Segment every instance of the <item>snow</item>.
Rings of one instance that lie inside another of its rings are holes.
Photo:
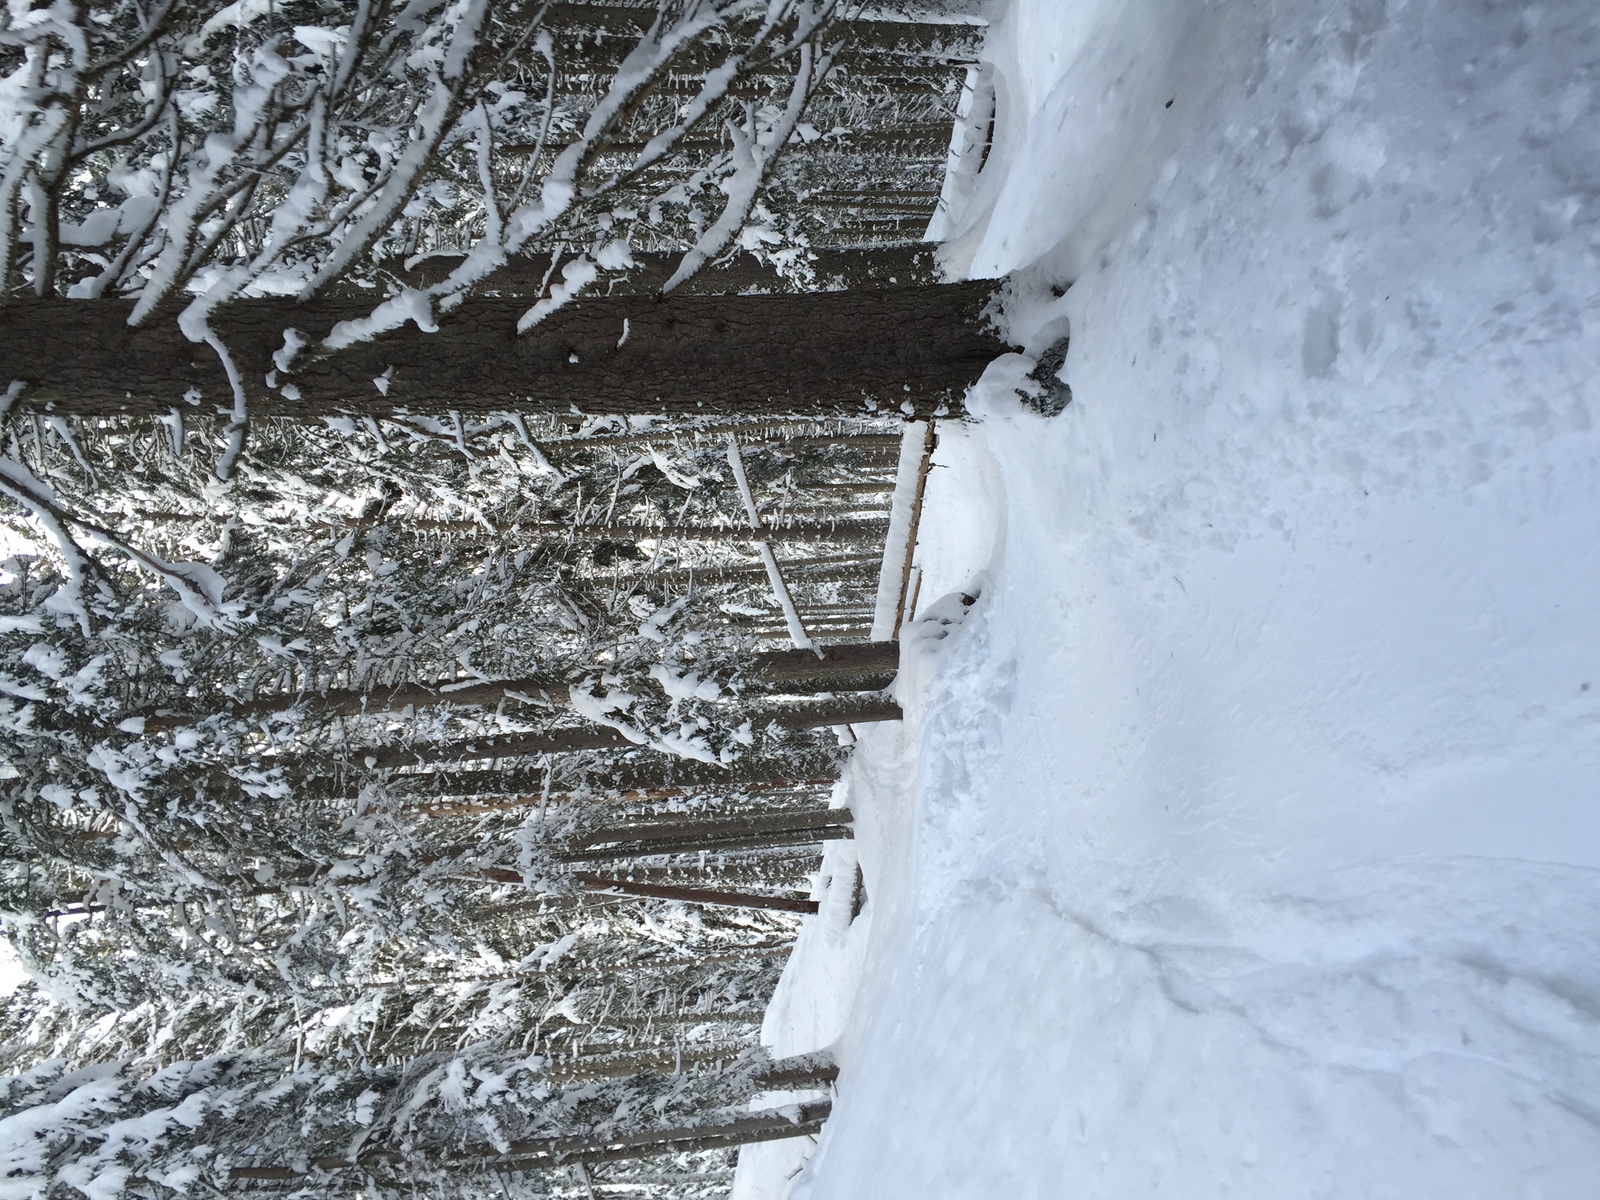
[[[950,267],[981,276],[1013,271],[1005,312],[1015,341],[1037,355],[1070,323],[1070,408],[1050,421],[1031,413],[997,370],[970,397],[977,423],[942,429],[921,527],[922,605],[902,639],[904,724],[867,730],[845,780],[870,902],[848,931],[865,949],[821,960],[825,918],[809,919],[764,1035],[787,1054],[832,1044],[842,1065],[835,1111],[808,1163],[742,1157],[736,1197],[856,1197],[1589,1197],[1600,1174],[1600,650],[1593,627],[1600,587],[1600,293],[1600,12],[1583,0],[1527,8],[1434,1],[1015,3],[998,11],[986,52],[997,117],[991,156],[945,224]]]
[[[517,328],[519,334],[524,333],[541,322],[553,312],[565,305],[598,277],[598,266],[584,254],[566,264],[562,267],[562,282],[552,286],[547,296],[541,299],[519,318]]]
[[[719,184],[728,200],[718,218],[703,232],[664,285],[663,293],[674,290],[727,248],[740,231],[758,199],[762,185],[780,148],[787,144],[818,81],[827,74],[831,55],[823,55],[820,62],[813,63],[813,48],[809,43],[800,45],[797,72],[784,110],[764,133],[757,130],[757,113],[751,112],[743,129],[730,122],[725,127],[733,144],[734,171]]]
[[[792,644],[796,649],[819,651],[807,633],[785,581],[769,541],[763,538],[755,541],[754,546],[762,561],[776,602],[784,616],[787,630]],[[764,527],[746,474],[737,440],[730,436],[727,451],[727,458],[752,531],[759,534]]]
[[[15,949],[9,940],[0,940],[0,996],[10,996],[27,980],[28,976]],[[48,796],[53,802],[60,803],[52,796]],[[69,795],[67,802],[71,802]]]
[[[235,0],[209,18],[202,27],[200,35],[202,40],[215,31],[229,27],[241,28],[272,11],[274,0]]]
[[[926,437],[926,422],[906,422],[902,431],[895,482],[875,601],[870,640],[877,641],[893,640],[897,633],[897,619],[904,581],[906,547],[912,535],[912,522]]]

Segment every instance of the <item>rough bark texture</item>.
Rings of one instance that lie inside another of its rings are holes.
[[[566,685],[539,679],[512,679],[478,683],[414,684],[375,687],[369,690],[342,689],[271,696],[238,704],[217,704],[211,710],[248,720],[286,711],[302,704],[314,716],[327,716],[390,712],[439,704],[484,705],[525,696],[554,707],[566,704],[570,694]],[[145,719],[147,730],[165,729],[203,719],[204,712],[180,713],[160,705],[136,712]]]
[[[579,1135],[511,1142],[504,1152],[485,1146],[471,1148],[451,1158],[452,1163],[499,1163],[527,1168],[576,1161],[595,1162],[721,1148],[816,1134],[831,1111],[830,1100],[805,1102],[791,1108],[737,1117],[721,1123],[684,1126],[598,1139]],[[330,1171],[407,1162],[406,1156],[397,1151],[371,1147],[354,1160],[340,1157],[317,1157],[311,1162],[318,1171]],[[232,1167],[231,1180],[290,1181],[303,1178],[308,1172],[273,1166]]]
[[[809,679],[828,679],[860,675],[893,674],[898,670],[900,652],[897,642],[842,643],[823,647],[821,657],[811,650],[785,650],[755,655],[755,675],[763,680],[782,681]]]
[[[863,697],[832,701],[815,705],[765,713],[752,714],[759,727],[763,727],[768,720],[786,729],[805,729],[846,724],[861,724],[902,720],[903,714],[897,702],[890,697],[872,694]]]
[[[561,412],[688,415],[724,412],[840,415],[907,406],[924,415],[940,405],[958,406],[964,389],[1005,346],[984,327],[981,314],[994,285],[968,284],[788,295],[624,296],[578,300],[518,337],[516,321],[530,307],[526,299],[488,297],[470,301],[427,334],[412,325],[332,354],[303,351],[275,391],[266,384],[273,357],[291,326],[317,343],[341,320],[364,316],[375,300],[331,299],[304,306],[279,298],[240,302],[211,320],[241,370],[253,415],[314,417],[342,410],[362,414],[528,409]],[[45,299],[0,308],[0,380],[29,384],[29,403],[74,413],[167,412],[197,389],[207,410],[232,407],[220,361],[208,346],[186,342],[170,311],[131,329],[126,302]],[[284,396],[282,383],[291,383],[299,399]]]
[[[599,830],[575,839],[571,844],[574,851],[615,844],[725,838],[763,832],[812,831],[851,824],[854,815],[846,808],[815,808],[817,809],[746,813],[731,817],[715,819],[637,822],[612,829]]]
[[[795,1089],[825,1086],[838,1081],[839,1069],[828,1050],[778,1060],[755,1075],[754,1082],[759,1086],[770,1089]]]
[[[624,764],[596,765],[585,771],[585,798],[626,801],[660,799],[703,792],[726,793],[827,787],[837,778],[837,767],[830,762],[740,762],[728,768],[651,753],[639,755]],[[396,778],[420,780],[425,790],[402,797],[430,811],[445,812],[462,806],[441,802],[452,797],[495,797],[497,807],[523,807],[543,802],[543,768],[454,772],[435,787],[434,774]],[[563,784],[549,795],[549,804],[567,803],[575,797],[571,786]],[[352,777],[340,785],[351,790],[331,793],[337,795],[358,795],[359,786]]]
[[[656,527],[625,524],[574,525],[548,521],[514,523],[499,531],[513,530],[540,537],[540,544],[559,541],[596,542],[656,540],[661,541],[735,542],[744,543],[757,539],[779,541],[803,541],[841,543],[885,537],[887,521],[869,520],[839,520],[826,523],[788,520],[785,524],[759,531],[711,525],[683,525]]]
[[[820,910],[818,901],[788,896],[768,895],[647,883],[629,879],[620,879],[584,872],[574,872],[574,878],[585,887],[594,890],[607,890],[626,894],[727,907],[752,908],[815,914]]]
[[[409,746],[368,747],[350,750],[346,757],[349,764],[378,769],[439,763],[524,757],[553,753],[625,747],[631,744],[616,729],[598,726],[583,726],[542,732],[511,734],[440,743],[420,743]]]
[[[566,789],[552,792],[547,798],[540,792],[529,792],[450,798],[440,801],[423,801],[416,806],[428,816],[469,815],[537,806],[567,804],[581,796]],[[707,791],[732,791],[744,794],[766,790],[790,789],[803,786],[821,787],[830,784],[831,780],[823,779],[806,783],[737,784],[730,788],[714,788],[708,785],[602,792],[586,791],[581,794],[583,802],[660,800]]]
[[[611,846],[596,849],[565,851],[556,856],[559,861],[566,863],[598,862],[704,852],[712,854],[800,846],[819,846],[826,841],[854,839],[853,829],[846,825],[830,825],[811,829],[763,831],[735,837],[694,836],[675,841],[662,841]],[[510,882],[522,882],[519,875]]]

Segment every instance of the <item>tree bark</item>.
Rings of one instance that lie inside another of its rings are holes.
[[[616,730],[605,726],[581,727],[408,747],[359,747],[348,750],[342,763],[330,755],[295,757],[282,765],[293,769],[320,768],[318,773],[299,775],[297,786],[305,792],[335,796],[356,795],[368,780],[363,771],[609,749],[640,749]],[[528,766],[514,768],[447,769],[390,776],[389,783],[402,791],[415,788],[433,797],[539,792],[543,785],[543,769]],[[790,731],[900,720],[903,712],[893,699],[872,692],[863,697],[778,709],[748,709],[743,712],[760,729],[771,723]],[[768,780],[761,767],[747,777],[748,768],[724,768],[668,758],[659,779],[624,773],[632,782],[614,785],[626,789],[681,786],[686,778],[713,786],[737,787],[741,779]],[[387,712],[405,706],[391,702],[396,691],[377,690],[369,704],[320,709],[315,694],[306,698],[314,712]],[[503,693],[486,691],[461,694],[424,691],[421,699],[411,698],[404,703],[490,704]],[[147,729],[172,727],[184,723],[185,718],[167,716],[147,719]],[[287,702],[275,707],[251,709],[246,716],[284,710],[293,705]],[[214,787],[230,786],[228,778],[219,774],[210,781]],[[238,716],[240,709],[223,710]],[[268,758],[261,765],[276,765]]]
[[[516,679],[479,682],[466,681],[432,684],[379,685],[367,690],[341,689],[270,696],[241,703],[217,702],[208,710],[247,720],[287,711],[302,704],[316,716],[352,715],[401,711],[406,708],[444,704],[467,705],[493,705],[509,697],[527,696],[552,706],[564,705],[570,697],[567,685],[539,679]],[[164,704],[135,711],[144,718],[146,730],[161,730],[203,719],[207,712],[181,713]]]
[[[621,841],[609,845],[564,851],[555,856],[563,863],[585,863],[701,852],[722,853],[785,847],[819,845],[827,841],[852,839],[854,835],[851,825],[839,822],[809,824],[800,828],[753,829],[737,834],[715,827],[727,823],[707,822],[707,828],[686,827],[677,834],[677,840]],[[616,836],[626,836],[621,830]]]
[[[789,1111],[778,1110],[739,1116],[722,1122],[677,1127],[616,1136],[610,1139],[581,1135],[512,1141],[503,1153],[488,1146],[471,1148],[450,1160],[462,1164],[473,1162],[514,1164],[523,1168],[577,1161],[594,1162],[736,1146],[809,1135],[818,1132],[832,1110],[830,1100],[806,1102]],[[311,1161],[317,1170],[334,1171],[360,1166],[399,1165],[409,1160],[397,1151],[376,1148],[365,1151],[355,1160],[339,1157],[319,1157]],[[307,1173],[286,1167],[247,1166],[231,1168],[229,1177],[235,1180],[290,1181],[303,1179]]]
[[[479,522],[414,519],[391,516],[343,522],[313,522],[310,528],[330,530],[386,528],[399,532],[448,530],[457,533],[496,536],[515,534],[537,538],[524,548],[532,549],[563,542],[584,542],[692,541],[713,543],[748,542],[759,536],[748,529],[715,525],[576,524],[558,521],[512,521],[493,528]],[[845,542],[886,536],[888,521],[869,519],[806,521],[789,520],[764,532],[760,536],[781,541]],[[713,573],[719,569],[712,566],[699,574]]]
[[[816,914],[820,909],[817,901],[789,896],[770,895],[649,883],[628,879],[619,879],[586,872],[574,872],[572,876],[587,889],[618,892],[629,895],[673,900],[726,907],[753,908]]]
[[[576,300],[518,336],[517,321],[530,308],[527,299],[484,296],[439,319],[439,332],[423,334],[413,324],[333,353],[304,350],[273,388],[266,383],[287,328],[295,328],[317,346],[339,321],[365,317],[377,299],[335,298],[304,305],[282,299],[245,300],[215,314],[211,323],[238,365],[253,416],[319,417],[324,414],[520,410],[689,416],[728,413],[851,415],[873,408],[929,413],[940,405],[958,408],[965,388],[1005,346],[981,324],[994,284],[981,282],[868,291],[773,295],[619,296]],[[206,409],[232,408],[231,392],[214,350],[185,340],[170,310],[133,329],[126,302],[41,299],[0,309],[0,380],[25,382],[31,404],[79,414],[165,413],[197,390]]]
[[[702,839],[717,839],[766,832],[812,831],[850,824],[854,819],[851,811],[840,807],[771,812],[749,812],[730,817],[684,821],[640,821],[610,829],[597,830],[574,840],[570,845],[574,852],[621,843],[645,843]]]
[[[603,788],[604,796],[595,795],[594,790],[584,793],[588,799],[624,802],[658,800],[707,792],[748,794],[752,792],[826,787],[835,781],[832,777],[807,780],[780,779],[776,781],[755,783],[737,780],[721,784],[706,782],[661,787]],[[433,800],[422,799],[416,806],[424,816],[435,817],[470,815],[538,806],[566,804],[574,800],[575,792],[564,787],[545,798],[541,790],[504,791]]]
[[[900,650],[896,642],[844,643],[823,647],[820,658],[814,651],[788,650],[763,653],[755,655],[755,676],[765,681],[784,682],[795,680],[829,680],[865,675],[895,674],[898,670]]]
[[[524,1165],[537,1165],[541,1160],[554,1163],[580,1158],[586,1161],[602,1161],[649,1156],[662,1153],[721,1148],[817,1134],[831,1112],[831,1101],[821,1100],[800,1104],[793,1113],[771,1112],[742,1116],[717,1126],[697,1126],[625,1136],[608,1142],[594,1142],[579,1138],[554,1138],[510,1143],[508,1157],[523,1160]]]
[[[839,1070],[829,1051],[820,1051],[778,1060],[754,1075],[754,1084],[765,1089],[794,1089],[825,1086],[838,1080]]]
[[[742,761],[728,768],[653,753],[622,763],[596,764],[586,771],[587,794],[623,801],[662,799],[680,795],[827,787],[837,779],[837,768],[830,761]],[[542,803],[543,769],[525,768],[445,772],[390,777],[391,784],[416,782],[422,788],[403,797],[430,815],[450,815],[465,812],[526,807]],[[345,778],[315,777],[297,785],[305,789],[326,788],[329,796],[355,796],[364,781],[354,773]],[[572,785],[563,783],[547,798],[550,804],[568,803],[574,796]]]
[[[633,745],[614,728],[600,726],[581,726],[572,728],[484,737],[439,743],[419,743],[408,746],[377,746],[349,749],[345,760],[353,768],[383,769],[457,762],[526,757],[552,753],[627,747]]]
[[[501,528],[500,533],[515,531],[538,536],[541,545],[566,540],[586,542],[654,540],[658,541],[747,542],[760,538],[782,541],[848,542],[864,539],[881,539],[887,534],[887,520],[857,519],[830,521],[789,521],[756,534],[748,529],[710,525],[647,526],[621,523],[594,525],[574,524],[552,521],[517,523]]]
[[[780,710],[759,711],[750,713],[759,729],[769,721],[790,730],[819,728],[845,724],[862,724],[902,720],[904,712],[892,697],[869,693],[861,697],[829,701],[819,704]]]

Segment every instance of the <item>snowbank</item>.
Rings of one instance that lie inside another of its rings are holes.
[[[978,275],[1015,271],[1006,312],[1017,340],[1036,354],[1070,322],[1070,409],[1046,422],[997,385],[973,397],[984,419],[941,446],[923,520],[923,610],[942,593],[981,591],[971,611],[947,598],[907,637],[906,724],[863,745],[850,795],[871,902],[857,1001],[837,1037],[843,1067],[834,1117],[790,1194],[812,1200],[954,1197],[1589,1197],[1600,1174],[1600,434],[1600,11],[1587,0],[1531,8],[1406,0],[1105,4],[1015,0],[991,36],[997,141],[962,213],[945,214],[949,262]]]

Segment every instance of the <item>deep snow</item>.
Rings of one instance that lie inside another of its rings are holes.
[[[999,12],[990,38],[997,140],[981,175],[962,181],[940,226],[953,271],[1013,278],[1006,319],[1034,354],[1071,325],[1071,407],[1051,421],[1024,410],[998,364],[970,402],[981,421],[944,431],[922,523],[923,617],[908,632],[900,688],[909,719],[867,733],[846,781],[871,901],[856,924],[811,922],[766,1030],[784,1052],[835,1042],[843,1066],[835,1112],[808,1167],[786,1182],[807,1147],[747,1155],[735,1194],[828,1200],[1023,1197],[1591,1197],[1600,1185],[1600,434],[1600,9],[1588,0],[1529,7],[1472,0],[1014,2]],[[957,590],[982,594],[964,617]]]

